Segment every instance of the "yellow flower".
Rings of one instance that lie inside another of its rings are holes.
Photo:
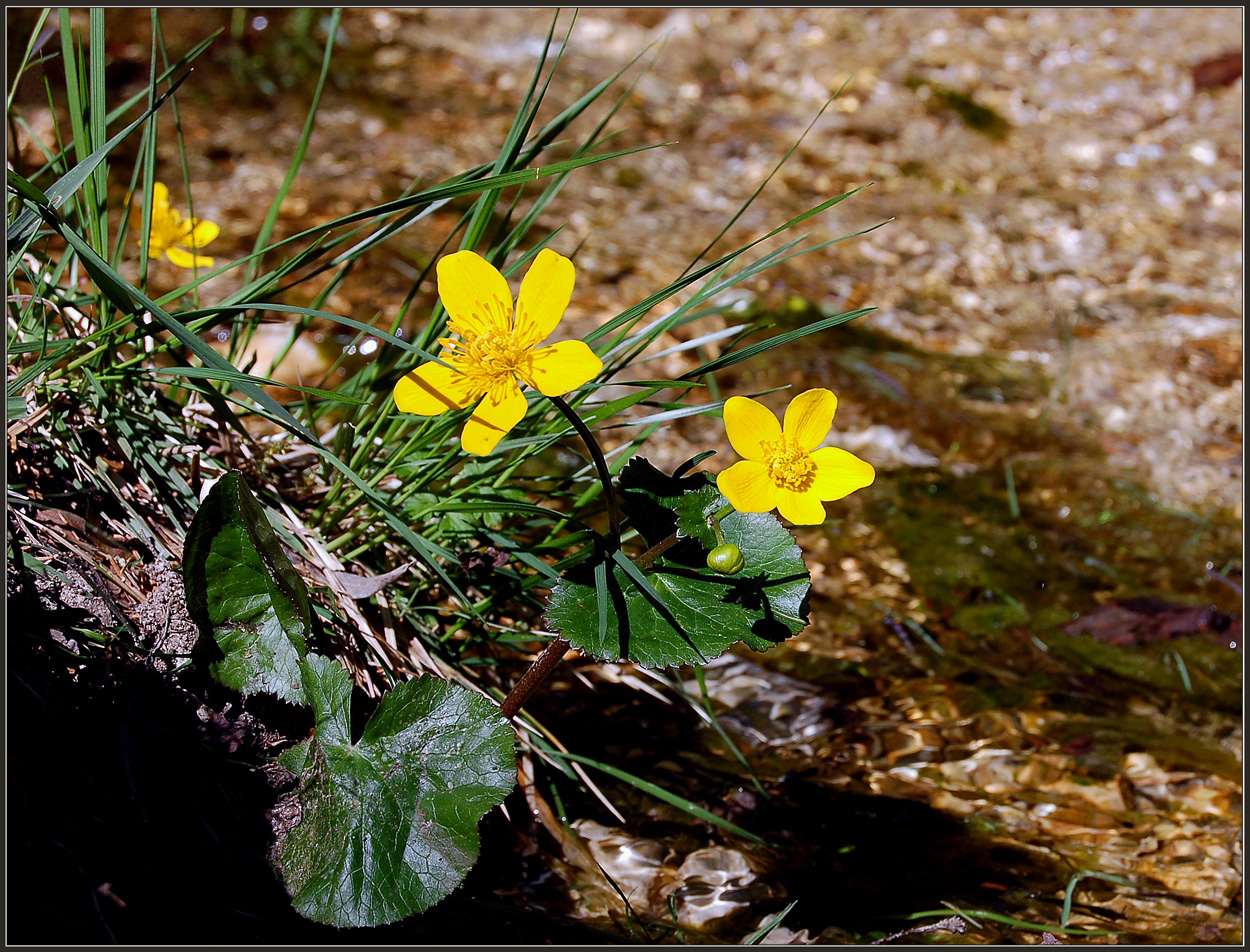
[[[148,256],[152,258],[159,258],[163,253],[174,265],[185,268],[200,267],[211,268],[215,260],[211,257],[194,253],[215,239],[220,233],[219,226],[213,222],[196,218],[184,219],[179,212],[170,206],[168,189],[163,183],[155,182],[152,193],[150,231],[147,241]],[[132,223],[141,229],[142,213],[138,208],[131,206]],[[138,239],[142,247],[143,239],[141,234]]]
[[[776,507],[781,515],[796,525],[814,525],[825,521],[824,502],[840,499],[874,482],[875,470],[871,465],[843,449],[832,447],[817,448],[829,432],[837,404],[836,396],[829,389],[811,389],[795,397],[784,414],[784,429],[770,410],[755,400],[739,396],[730,397],[724,408],[725,430],[734,449],[743,459],[717,475],[718,489],[739,512],[768,512]]]
[[[503,275],[487,261],[471,251],[461,251],[440,259],[437,268],[439,294],[449,317],[449,329],[460,337],[440,339],[442,364],[429,362],[399,380],[393,394],[400,411],[428,416],[478,404],[462,431],[461,444],[466,452],[477,455],[490,454],[503,436],[524,417],[528,405],[517,379],[547,396],[560,396],[591,380],[602,369],[602,362],[582,340],[569,340],[537,348],[557,327],[571,298],[576,273],[571,261],[547,248],[538,254],[522,282],[514,313],[510,289]]]

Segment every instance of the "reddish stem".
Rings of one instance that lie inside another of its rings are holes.
[[[644,570],[650,567],[657,558],[679,541],[677,533],[675,532],[645,551],[634,561],[638,568]]]
[[[535,660],[507,696],[501,706],[501,712],[505,718],[511,720],[519,711],[535,690],[555,668],[569,648],[569,642],[558,636],[554,641],[550,642],[544,650]]]

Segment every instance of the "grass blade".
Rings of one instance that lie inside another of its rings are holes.
[[[327,31],[327,39],[320,72],[306,120],[289,167],[282,183],[276,193],[266,216],[258,232],[253,251],[260,252],[266,247],[276,223],[281,203],[288,195],[305,157],[328,72],[342,14],[342,8],[334,8]],[[258,255],[250,260],[244,283],[249,283],[255,278],[261,259]]]
[[[1131,887],[1135,883],[1123,877],[1097,871],[1078,871],[1070,877],[1065,890],[1065,896],[1061,914],[1061,926],[1067,927],[1070,918],[1075,889],[1080,880],[1086,878],[1096,878],[1117,884]]]
[[[775,916],[771,918],[759,929],[743,939],[741,944],[748,945],[759,945],[781,923],[797,904],[798,900],[794,900]]]
[[[873,312],[876,307],[868,307],[840,314],[814,322],[808,326],[791,331],[714,359],[683,375],[683,379],[692,378],[727,367],[815,333],[820,332]]]
[[[689,800],[621,769],[578,754],[553,750],[548,752],[548,756],[559,759],[566,759],[590,766],[617,779],[630,784],[636,788],[697,818],[758,844],[768,845],[764,839],[701,807]]]
[[[613,561],[630,577],[665,620],[695,651],[706,664],[708,660],[682,626],[657,590],[652,586],[641,569],[620,550],[616,548],[612,553]]]

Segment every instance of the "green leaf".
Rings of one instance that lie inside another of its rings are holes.
[[[280,753],[275,761],[292,773],[298,775],[302,772],[307,763],[311,752],[312,739],[311,737]]]
[[[283,836],[274,855],[296,910],[308,918],[340,927],[381,925],[420,913],[449,894],[460,883],[478,857],[478,820],[510,793],[516,777],[513,730],[489,701],[461,687],[426,676],[400,684],[383,697],[356,744],[351,742],[349,708],[352,681],[334,660],[311,654],[304,663],[308,697],[316,715],[316,729],[297,791],[303,819]]]
[[[189,611],[201,631],[200,648],[215,643],[221,656],[209,663],[210,672],[221,683],[245,694],[269,692],[291,703],[306,704],[300,662],[304,658],[313,626],[308,592],[284,552],[264,512],[237,471],[231,471],[212,487],[191,523],[184,552],[185,584]]]
[[[144,372],[194,379],[204,379],[238,383],[251,383],[267,386],[281,387],[329,401],[348,405],[369,406],[371,401],[347,395],[339,391],[334,391],[286,383],[242,372],[205,367],[175,366],[173,367],[156,367]]]
[[[773,515],[732,512],[720,522],[725,541],[739,547],[746,566],[732,577],[708,569],[705,554],[718,543],[707,517],[728,505],[707,473],[683,477],[663,475],[644,459],[635,459],[623,470],[619,482],[624,511],[649,547],[678,532],[679,541],[644,569],[627,561],[619,550],[599,549],[587,560],[569,570],[553,589],[547,614],[549,625],[576,647],[602,660],[627,659],[648,667],[707,662],[741,640],[754,650],[764,650],[802,630],[807,624],[810,577],[794,539]]]
[[[702,473],[686,476],[667,475],[658,470],[643,457],[635,457],[624,467],[618,480],[623,510],[630,520],[630,525],[638,531],[648,546],[657,544],[678,529],[674,506],[687,493],[706,489],[709,477]]]

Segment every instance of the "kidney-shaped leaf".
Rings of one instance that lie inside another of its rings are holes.
[[[397,686],[383,697],[356,744],[351,742],[349,708],[351,682],[346,672],[333,660],[310,654],[304,664],[308,699],[316,714],[316,732],[303,763],[299,796],[302,818],[280,841],[275,857],[296,909],[307,918],[341,927],[381,925],[421,912],[448,895],[462,880],[476,860],[479,844],[477,826],[481,817],[510,793],[516,777],[513,730],[491,702],[461,687],[426,676]]]
[[[211,638],[222,654],[208,665],[213,676],[221,683],[244,693],[269,692],[291,703],[304,704],[300,667],[311,631],[311,610],[307,589],[284,552],[264,512],[237,470],[222,477],[207,494],[189,528],[184,554],[184,580],[189,612],[199,628],[202,640]]]
[[[722,575],[706,567],[706,553],[718,543],[706,517],[728,505],[706,473],[680,478],[664,475],[644,460],[633,460],[622,473],[619,485],[632,522],[649,545],[675,530],[684,538],[643,571],[618,552],[604,551],[567,572],[553,589],[547,614],[549,624],[576,647],[600,659],[628,659],[646,667],[710,661],[740,640],[755,650],[763,650],[805,628],[810,577],[796,542],[774,515],[731,512],[720,523],[725,540],[740,547],[746,566],[735,576]]]

